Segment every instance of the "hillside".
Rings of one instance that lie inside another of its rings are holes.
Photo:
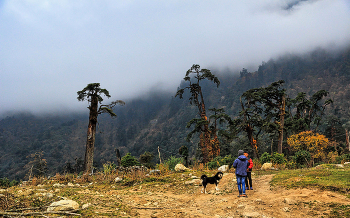
[[[99,174],[87,181],[83,177],[71,178],[58,175],[49,179],[41,179],[4,189],[0,189],[0,202],[6,202],[0,205],[0,215],[5,214],[9,216],[24,216],[24,214],[42,216],[56,216],[46,211],[48,206],[63,199],[75,201],[79,207],[74,211],[65,210],[59,214],[65,216],[72,215],[86,217],[151,217],[155,218],[168,217],[279,217],[348,217],[350,210],[348,197],[343,193],[332,191],[319,187],[301,187],[290,189],[280,186],[272,185],[271,181],[278,171],[264,172],[254,169],[253,184],[254,190],[246,190],[247,197],[237,197],[238,193],[234,172],[231,168],[230,172],[225,172],[216,192],[214,185],[208,185],[207,190],[208,194],[201,193],[202,188],[199,177],[204,173],[208,175],[214,175],[215,171],[204,171],[193,170],[150,176],[140,175],[134,176],[128,175],[118,182],[113,179],[120,175],[116,172],[109,174]],[[301,175],[287,179],[297,181],[302,180]],[[312,169],[304,169],[304,173],[310,172],[315,174]]]
[[[350,48],[339,54],[329,53],[323,50],[317,50],[305,56],[288,55],[262,63],[256,73],[242,70],[241,74],[233,72],[213,72],[222,82],[217,90],[214,85],[207,83],[203,85],[204,92],[207,108],[225,108],[226,113],[233,117],[240,111],[239,98],[243,92],[249,89],[268,85],[273,82],[281,79],[286,81],[285,87],[292,98],[299,92],[305,92],[309,95],[321,89],[329,91],[329,96],[335,103],[328,109],[327,114],[336,118],[338,127],[349,121],[350,73]],[[96,136],[95,165],[99,168],[106,162],[116,162],[115,149],[119,149],[124,156],[128,151],[134,156],[138,156],[148,151],[155,155],[154,161],[157,162],[158,155],[157,151],[158,145],[163,159],[173,155],[178,155],[179,146],[185,145],[189,147],[191,157],[196,157],[197,142],[195,137],[192,142],[186,142],[185,138],[189,130],[185,127],[187,122],[197,115],[195,108],[191,106],[186,98],[182,99],[174,98],[176,90],[172,93],[160,93],[155,92],[146,97],[126,101],[126,105],[116,109],[117,118],[113,119],[103,115],[99,116],[98,134]],[[75,164],[78,159],[84,157],[85,151],[86,130],[88,119],[88,109],[80,114],[68,114],[64,116],[44,116],[40,117],[25,113],[21,113],[9,116],[0,120],[0,177],[7,177],[13,179],[23,179],[30,169],[28,156],[36,152],[43,151],[43,158],[47,160],[48,174],[53,175],[57,172],[63,172],[64,166],[68,163]],[[240,138],[224,146],[223,155],[231,153],[246,146],[244,139]],[[327,130],[330,124],[325,123],[322,127],[323,131]],[[345,141],[342,132],[338,138],[339,142]],[[180,87],[184,84],[179,81]]]

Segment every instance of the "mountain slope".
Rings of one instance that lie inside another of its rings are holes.
[[[210,83],[204,83],[203,87],[207,109],[212,108],[225,108],[226,113],[233,117],[237,115],[240,109],[239,98],[243,92],[249,89],[268,85],[273,82],[282,79],[286,81],[285,87],[290,97],[295,97],[298,92],[305,92],[310,95],[321,89],[329,91],[334,103],[327,112],[338,117],[343,124],[350,119],[349,107],[350,87],[350,48],[337,55],[321,50],[317,50],[305,56],[288,55],[263,63],[255,73],[242,69],[241,74],[232,72],[213,72],[221,81],[219,88]],[[95,156],[96,166],[100,168],[104,162],[116,162],[115,148],[120,149],[122,156],[128,152],[137,157],[147,151],[153,153],[157,162],[159,146],[163,159],[173,155],[178,155],[178,149],[183,145],[189,146],[190,156],[195,156],[197,148],[197,137],[193,138],[192,142],[186,142],[185,138],[189,131],[185,126],[188,121],[197,116],[196,108],[188,103],[188,98],[180,99],[174,97],[176,90],[172,93],[155,92],[146,97],[126,101],[126,105],[116,109],[117,118],[112,119],[105,115],[99,115],[98,135],[96,135]],[[77,158],[83,158],[85,153],[86,130],[88,119],[88,109],[80,114],[68,114],[64,116],[47,116],[39,117],[29,114],[18,114],[4,118],[0,120],[0,177],[23,179],[30,167],[28,155],[42,150],[48,166],[48,172],[52,174],[63,171],[63,167],[68,163],[74,164]],[[235,142],[227,145],[226,153],[235,151],[240,146],[246,146],[241,142]]]

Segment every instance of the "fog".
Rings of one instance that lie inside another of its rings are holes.
[[[87,0],[0,0],[0,115],[12,111],[26,110],[34,113],[53,112],[70,112],[86,110],[87,102],[78,102],[77,93],[89,83],[101,83],[101,87],[107,89],[112,97],[104,103],[117,99],[124,100],[139,96],[154,88],[175,93],[186,71],[194,64],[199,64],[202,68],[229,69],[233,72],[244,67],[253,72],[263,62],[287,53],[303,54],[317,48],[336,49],[350,45],[350,0],[256,0],[190,1],[178,0],[168,1],[156,0],[152,1],[132,0],[103,0],[99,1]]]

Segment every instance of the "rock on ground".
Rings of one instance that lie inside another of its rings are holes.
[[[62,201],[53,202],[47,209],[48,212],[55,211],[62,211],[71,210],[75,210],[79,209],[79,204],[76,202],[72,200],[60,200]]]
[[[272,163],[264,163],[262,167],[261,166],[261,170],[268,170],[272,168]]]
[[[189,168],[187,168],[182,164],[177,164],[175,167],[175,171],[179,172],[180,171],[185,171]]]
[[[228,171],[229,167],[229,165],[223,165],[219,167],[218,170],[219,171],[224,172]]]

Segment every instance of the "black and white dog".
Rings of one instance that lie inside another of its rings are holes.
[[[208,193],[206,191],[206,187],[208,183],[212,184],[216,184],[215,185],[216,190],[220,190],[218,188],[218,184],[220,180],[223,176],[223,173],[221,172],[217,172],[215,176],[211,177],[207,177],[206,175],[202,175],[201,178],[203,187],[201,191],[202,194],[204,190],[204,193]]]

